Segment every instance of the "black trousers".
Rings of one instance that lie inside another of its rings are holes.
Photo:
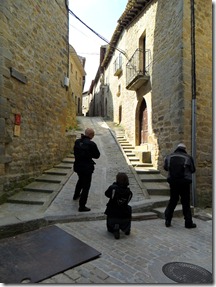
[[[74,196],[77,197],[80,195],[79,205],[80,207],[84,207],[86,205],[88,197],[89,191],[91,184],[92,177],[92,173],[80,173],[79,171],[78,176],[78,180],[76,185],[75,190]]]
[[[115,232],[113,231],[121,229],[124,232],[130,232],[131,228],[131,218],[124,218],[126,219],[118,218],[111,218],[107,216],[107,230],[110,232]]]
[[[184,215],[185,223],[186,224],[190,225],[192,222],[192,215],[190,205],[190,183],[186,183],[180,184],[170,183],[170,198],[169,202],[165,211],[165,219],[171,222],[173,215],[174,211],[179,200],[179,197],[181,197],[181,201],[183,214]]]

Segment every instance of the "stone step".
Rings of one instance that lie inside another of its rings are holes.
[[[150,197],[153,203],[151,208],[151,212],[155,212],[153,210],[156,208],[165,208],[167,205],[169,201],[170,197],[170,195],[165,195],[161,194],[163,195],[159,194],[161,195],[151,195]],[[159,198],[161,199],[158,199]]]
[[[153,209],[161,207],[164,208],[166,207],[170,198],[170,196],[162,195],[151,195],[149,199],[147,200],[132,202],[131,203],[133,213],[151,212],[153,212]]]
[[[143,212],[141,213],[132,213],[132,221],[146,220],[153,219],[157,219],[158,217],[157,213],[153,212]]]
[[[144,183],[143,181],[143,184],[146,188],[148,193],[149,193],[150,197],[152,195],[169,195],[170,193],[170,191],[168,183],[164,183],[150,182],[146,182]]]
[[[38,192],[45,193],[52,193],[54,191],[58,190],[60,186],[58,183],[42,182],[38,181],[34,181],[23,188],[24,191]]]
[[[132,145],[128,144],[120,144],[123,150],[124,149],[134,149],[134,147]]]
[[[60,168],[71,169],[73,167],[73,163],[63,163],[63,162],[59,164],[54,166],[56,168]]]
[[[67,175],[69,171],[69,169],[59,168],[52,168],[44,172],[46,174],[61,175]]]
[[[133,149],[124,149],[124,153],[127,154],[134,154],[133,151]]]
[[[142,167],[146,167],[144,168],[149,167],[153,167],[153,164],[151,163],[141,163],[140,161],[136,161],[132,163],[132,166],[136,167],[134,168],[139,167],[137,168]]]
[[[131,155],[133,156],[127,156],[130,161],[133,162],[139,162],[139,160],[136,156],[135,158],[135,155]]]
[[[35,193],[31,191],[22,191],[14,195],[9,198],[8,197],[7,203],[15,203],[26,204],[39,205],[43,205],[49,198],[49,194],[47,193]]]
[[[123,145],[122,149],[125,151],[131,151],[129,150],[134,151],[134,147],[132,146],[127,147],[129,146],[124,147]]]
[[[72,153],[71,153],[66,157],[69,158],[74,158],[74,154]]]
[[[178,204],[175,209],[173,216],[174,217],[181,217],[183,216],[182,209],[182,205],[180,204]],[[164,218],[164,213],[166,206],[165,208],[163,207],[158,207],[160,208],[156,208],[151,211],[155,212],[158,216],[159,218],[163,218],[164,220],[165,216]],[[191,206],[191,211],[193,215],[194,212],[194,208],[195,207]]]
[[[73,165],[74,161],[74,158],[71,158],[67,157],[69,158],[64,158],[62,161],[62,163],[72,163]]]
[[[4,219],[5,221],[5,225],[6,225],[14,223],[14,219],[11,219],[11,223],[10,221],[10,217],[14,218],[15,217],[17,216],[17,212],[19,214],[19,218],[21,217],[25,219],[29,220],[29,217],[34,216],[33,214],[38,213],[42,210],[40,209],[43,208],[42,204],[36,204],[38,203],[32,204],[18,202],[14,201],[16,202],[8,203],[7,202],[1,205],[1,214],[0,212],[1,225],[3,224],[4,226]]]
[[[127,154],[127,158],[130,160],[136,160],[137,162],[138,159],[134,153],[130,154]]]
[[[134,156],[136,155],[131,152],[133,151],[126,151],[128,152],[124,152],[127,157],[130,156]]]
[[[155,173],[151,174],[149,173],[145,173],[147,174],[139,174],[139,176],[142,182],[167,182],[166,178],[159,173]]]
[[[135,167],[136,172],[139,174],[160,174],[160,171],[155,169],[156,168],[150,167]]]
[[[57,183],[61,183],[61,180],[62,182],[65,178],[65,176],[63,175],[54,175],[48,174],[44,174],[35,179],[35,181],[44,182]]]

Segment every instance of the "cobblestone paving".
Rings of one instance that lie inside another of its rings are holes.
[[[175,262],[185,262],[197,265],[206,269],[212,273],[212,263],[213,259],[212,250],[212,221],[204,221],[197,218],[193,218],[198,227],[194,229],[184,229],[184,218],[173,218],[172,227],[166,228],[162,219],[158,219],[132,222],[132,230],[131,235],[127,236],[122,233],[120,240],[114,239],[112,234],[106,232],[106,224],[105,220],[72,222],[60,224],[58,226],[87,244],[99,251],[102,255],[98,258],[66,271],[40,282],[43,283],[62,284],[66,283],[87,284],[115,284],[119,283],[136,284],[151,284],[155,283],[166,284],[175,283],[162,272],[162,268],[166,263]],[[94,214],[103,214],[107,200],[104,194],[105,190],[115,179],[116,174],[121,170],[127,173],[130,179],[130,187],[134,194],[132,201],[137,202],[144,199],[144,195],[125,160],[108,128],[107,124],[99,118],[94,118],[83,117],[80,120],[80,134],[87,127],[92,127],[96,130],[94,140],[97,144],[101,152],[101,157],[96,162],[96,166],[89,195],[87,206],[91,207],[91,211],[86,215],[90,218]],[[78,206],[78,202],[72,200],[73,193],[78,176],[74,173],[59,194],[48,210],[45,215],[60,215],[64,216],[71,215],[74,217],[81,214],[77,211]]]
[[[194,264],[204,268],[213,273],[213,239],[212,220],[206,221],[197,218],[193,218],[198,227],[192,230],[184,228],[184,222],[183,218],[173,218],[172,227],[166,228],[162,219],[156,219],[132,222],[132,230],[131,235],[127,236],[122,234],[119,240],[114,239],[113,235],[106,231],[106,220],[98,220],[100,213],[104,219],[104,211],[108,200],[104,194],[106,189],[115,179],[117,172],[123,171],[128,174],[130,181],[130,187],[134,195],[131,203],[139,203],[145,200],[144,194],[126,162],[124,157],[114,139],[106,123],[99,118],[93,118],[83,117],[80,120],[80,131],[77,131],[78,135],[85,130],[86,126],[95,128],[95,136],[94,140],[97,144],[101,152],[101,157],[97,161],[87,204],[92,210],[84,214],[78,212],[78,202],[72,200],[74,190],[77,179],[77,174],[73,174],[42,217],[56,217],[59,227],[100,252],[101,256],[98,258],[44,280],[39,283],[50,284],[115,284],[119,283],[130,284],[150,284],[157,283],[164,284],[175,283],[162,272],[162,268],[166,263],[175,262],[184,262]],[[25,214],[25,220],[33,216],[29,210]],[[74,222],[77,216],[83,221]],[[10,219],[7,218],[7,224],[10,225]]]
[[[193,220],[197,224],[197,228],[189,230],[184,228],[184,222],[182,218],[173,218],[172,227],[166,228],[162,219],[139,221],[132,222],[132,230],[131,235],[127,236],[122,233],[119,240],[114,239],[113,235],[106,231],[106,224],[105,220],[85,222],[78,222],[58,224],[59,227],[81,240],[90,246],[98,250],[102,255],[96,259],[61,273],[41,282],[46,283],[61,284],[65,283],[106,284],[122,283],[133,284],[147,284],[156,283],[167,284],[175,283],[162,272],[162,268],[164,264],[172,262],[185,262],[197,265],[204,268],[212,273],[212,221],[204,221],[197,219]]]

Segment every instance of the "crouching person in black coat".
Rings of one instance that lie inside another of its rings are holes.
[[[131,199],[133,195],[129,187],[129,181],[128,176],[124,173],[118,173],[116,177],[116,181],[105,191],[105,195],[109,198],[105,212],[104,212],[107,216],[107,230],[113,233],[115,238],[118,239],[120,238],[120,230],[122,230],[126,235],[130,235],[131,226],[132,208],[128,204]]]

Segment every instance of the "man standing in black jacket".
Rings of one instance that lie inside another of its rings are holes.
[[[167,180],[170,186],[170,198],[169,202],[165,211],[165,223],[166,227],[170,227],[173,214],[179,199],[179,195],[181,197],[181,201],[183,213],[185,221],[185,228],[195,228],[196,224],[192,220],[192,215],[190,205],[190,186],[192,182],[192,175],[195,171],[195,167],[193,158],[187,154],[186,150],[186,146],[182,143],[180,143],[175,151],[166,157],[164,163],[164,170],[168,171],[168,175]]]
[[[90,211],[90,208],[86,207],[87,200],[92,178],[92,173],[94,172],[94,168],[95,162],[91,158],[97,159],[100,157],[100,153],[96,144],[91,140],[94,136],[94,130],[90,128],[85,129],[85,134],[81,134],[81,138],[75,141],[74,150],[75,161],[74,164],[74,171],[78,174],[78,179],[75,190],[73,198],[75,200],[79,198],[79,211],[82,212],[86,211]]]

